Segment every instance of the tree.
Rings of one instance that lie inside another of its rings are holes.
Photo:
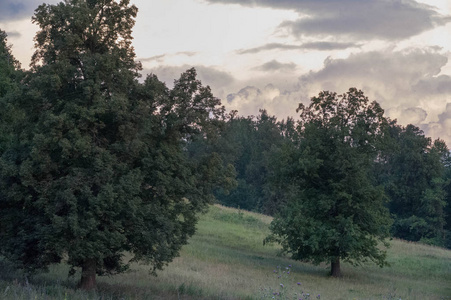
[[[385,263],[386,253],[377,246],[380,241],[387,246],[385,239],[389,235],[390,220],[388,211],[384,206],[384,196],[383,189],[374,185],[370,175],[372,166],[378,156],[377,141],[382,135],[382,129],[386,121],[383,116],[383,111],[376,102],[369,103],[362,91],[352,88],[348,92],[342,95],[325,91],[320,93],[318,97],[313,97],[309,106],[299,105],[300,119],[298,126],[299,139],[298,146],[285,148],[279,155],[278,180],[285,183],[288,191],[288,202],[284,210],[271,223],[272,234],[264,241],[275,241],[281,244],[284,252],[290,253],[294,259],[309,261],[314,263],[331,262],[331,276],[341,276],[340,263],[341,259],[356,264],[371,259],[382,267]]]
[[[0,98],[4,97],[8,91],[12,89],[14,84],[18,78],[20,68],[20,64],[14,57],[11,52],[11,46],[7,44],[7,36],[6,32],[0,29]]]
[[[202,159],[190,159],[187,147],[192,140],[199,137],[206,138],[216,129],[215,121],[224,111],[218,99],[196,79],[196,71],[192,69],[184,72],[171,91],[152,74],[142,84],[137,81],[140,64],[134,61],[135,57],[131,43],[131,32],[138,9],[126,0],[67,0],[56,5],[40,5],[33,19],[41,28],[36,37],[36,50],[32,62],[32,70],[23,81],[20,93],[8,101],[26,117],[13,126],[14,140],[3,152],[0,161],[0,190],[4,191],[0,205],[2,216],[0,223],[1,253],[18,263],[27,270],[45,269],[50,264],[66,260],[74,274],[76,268],[81,268],[80,288],[91,289],[96,287],[96,274],[114,274],[126,270],[129,262],[123,260],[124,251],[132,254],[132,261],[140,260],[150,264],[153,272],[170,262],[194,232],[198,216],[213,200],[213,189],[229,181],[231,175],[216,153],[203,154]]]
[[[385,187],[386,193],[390,199],[389,208],[394,217],[392,232],[395,237],[412,241],[423,241],[443,246],[444,240],[445,213],[444,208],[446,204],[446,188],[447,182],[445,172],[446,157],[450,154],[446,144],[440,140],[433,141],[424,135],[423,131],[417,127],[410,124],[405,127],[396,124],[396,121],[392,121],[387,132],[392,144],[384,152],[384,164],[380,165],[379,175],[380,181]]]
[[[445,170],[445,178],[446,184],[445,188],[446,196],[446,204],[444,208],[444,214],[446,222],[445,227],[445,237],[444,246],[451,250],[451,151],[446,152],[448,153],[444,153],[442,160]]]
[[[0,29],[0,156],[3,151],[4,146],[9,142],[11,138],[9,125],[16,115],[16,113],[13,108],[8,104],[7,97],[11,97],[11,94],[17,91],[20,80],[23,74],[20,68],[20,64],[14,57],[11,52],[11,47],[7,42],[7,34]]]
[[[279,147],[288,139],[284,134],[283,130],[287,133],[290,127],[291,120],[288,120],[286,125],[284,122],[278,122],[274,116],[269,116],[266,110],[260,110],[259,116],[239,117],[236,116],[236,111],[231,114],[226,122],[219,138],[216,146],[226,161],[234,165],[237,175],[237,188],[226,194],[219,191],[215,194],[221,203],[228,206],[239,207],[243,209],[261,212],[268,214],[274,214],[278,207],[277,198],[277,192],[270,184],[268,179],[270,176],[268,167],[272,150]]]

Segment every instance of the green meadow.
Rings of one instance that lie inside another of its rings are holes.
[[[49,272],[27,278],[12,269],[6,261],[0,259],[0,299],[274,299],[345,299],[451,299],[451,250],[392,239],[388,254],[389,267],[380,268],[371,264],[365,264],[357,267],[344,263],[342,269],[344,277],[337,279],[328,276],[329,266],[325,264],[319,266],[292,260],[288,257],[279,255],[279,247],[275,245],[263,245],[263,240],[269,232],[270,217],[240,210],[215,205],[199,220],[197,232],[190,240],[189,244],[183,247],[179,256],[155,277],[149,274],[149,266],[133,263],[128,273],[107,277],[98,277],[98,289],[90,293],[75,289],[80,274],[67,278],[68,267],[62,264],[51,267]]]

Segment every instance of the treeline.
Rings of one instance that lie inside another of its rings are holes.
[[[424,135],[423,131],[413,125],[404,126],[397,124],[396,120],[388,120],[384,125],[383,139],[378,142],[379,155],[373,162],[371,178],[374,185],[382,187],[386,198],[386,204],[393,219],[391,230],[392,236],[411,241],[417,241],[451,248],[451,221],[446,222],[451,214],[451,154],[444,141],[438,139],[434,141]],[[298,122],[290,118],[281,121],[268,114],[266,110],[261,110],[258,116],[239,117],[236,111],[231,112],[223,122],[221,134],[214,143],[214,150],[221,154],[224,161],[233,165],[236,171],[237,187],[231,191],[226,193],[218,189],[215,194],[218,202],[225,205],[275,216],[286,202],[288,186],[280,181],[281,169],[287,168],[284,158],[293,148],[298,148],[303,141],[297,130]],[[198,145],[193,146],[193,151],[199,151]]]

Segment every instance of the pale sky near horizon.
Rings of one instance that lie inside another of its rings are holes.
[[[237,109],[241,115],[257,115],[261,107],[281,119],[296,115],[295,110],[300,102],[306,103],[323,89],[343,93],[351,87],[362,89],[369,98],[379,102],[388,116],[404,125],[411,123],[423,129],[428,137],[444,139],[451,148],[451,1],[447,0],[203,0],[130,0],[139,10],[133,35],[135,51],[144,68],[143,74],[154,73],[169,86],[188,68],[195,66],[204,85],[210,85],[215,96],[220,98],[228,110]],[[0,0],[0,28],[6,31],[15,55],[27,69],[33,50],[33,38],[37,28],[30,20],[34,10],[43,0]],[[48,4],[58,0],[48,0]]]

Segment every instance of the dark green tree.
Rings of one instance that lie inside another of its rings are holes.
[[[445,178],[446,186],[445,184],[446,199],[445,197],[446,203],[444,209],[444,215],[446,222],[444,227],[445,229],[444,233],[445,235],[444,246],[449,249],[451,249],[451,152],[449,149],[448,152],[445,152],[442,159],[445,171],[444,176],[445,174]]]
[[[7,34],[0,29],[0,156],[6,144],[7,144],[12,137],[10,133],[12,120],[17,116],[17,112],[8,104],[7,97],[12,97],[12,94],[18,90],[20,80],[23,74],[20,68],[20,64],[14,57],[11,52],[11,45],[8,45],[7,40]]]
[[[385,199],[383,189],[374,185],[371,176],[372,166],[378,155],[377,140],[381,138],[383,126],[386,122],[381,107],[375,102],[370,103],[362,91],[352,88],[342,96],[329,92],[321,92],[318,97],[313,97],[309,106],[299,105],[300,121],[298,125],[299,142],[290,147],[285,147],[278,153],[277,179],[285,184],[288,195],[288,203],[279,216],[275,218],[271,225],[272,234],[264,241],[275,241],[281,244],[284,252],[290,253],[294,259],[316,262],[331,262],[331,276],[341,276],[340,265],[341,260],[357,264],[363,261],[372,260],[382,267],[385,263],[386,252],[379,248],[379,242],[388,245],[384,239],[389,236],[390,219],[388,211],[384,205]]]
[[[280,147],[286,139],[282,131],[282,126],[287,127],[284,122],[278,122],[274,116],[270,116],[266,110],[261,110],[259,115],[255,117],[237,117],[236,112],[232,113],[227,121],[226,121],[217,145],[218,149],[226,160],[234,166],[237,174],[237,187],[228,194],[218,192],[217,197],[220,203],[228,206],[239,207],[246,210],[262,212],[268,214],[273,214],[277,206],[277,201],[276,193],[271,186],[269,182],[270,173],[268,168],[272,149]]]
[[[412,241],[421,241],[443,245],[444,239],[446,188],[448,184],[445,172],[446,163],[449,152],[445,143],[440,140],[433,141],[424,135],[423,131],[413,125],[401,126],[392,121],[387,131],[390,141],[389,146],[384,152],[383,158],[384,164],[380,164],[379,177],[380,182],[385,186],[386,193],[390,199],[389,208],[394,217],[392,232],[395,237]]]
[[[36,51],[33,57],[32,70],[26,77],[17,96],[9,99],[9,104],[21,111],[24,118],[13,126],[14,139],[3,152],[0,161],[0,190],[4,192],[1,199],[0,237],[2,254],[29,270],[43,269],[66,258],[73,274],[76,268],[81,268],[80,288],[89,289],[96,287],[96,274],[114,274],[125,270],[130,262],[123,259],[124,251],[132,254],[132,261],[143,261],[150,264],[154,273],[172,260],[194,232],[198,216],[213,200],[213,188],[229,181],[229,170],[224,168],[220,157],[214,153],[205,154],[201,159],[190,159],[187,149],[189,143],[197,137],[207,138],[215,130],[216,120],[224,111],[208,87],[202,87],[193,68],[182,74],[171,91],[152,74],[141,84],[137,81],[140,64],[134,61],[135,57],[131,43],[131,33],[137,9],[126,0],[67,0],[56,5],[41,5],[32,20],[41,28],[36,37]]]
[[[20,64],[14,57],[11,52],[11,46],[7,42],[7,36],[6,32],[0,29],[0,98],[4,97],[8,91],[12,89],[20,74]]]

